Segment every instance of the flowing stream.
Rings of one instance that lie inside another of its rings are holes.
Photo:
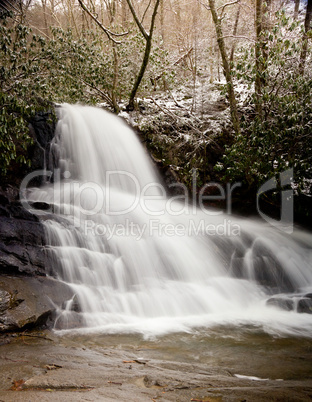
[[[191,332],[199,328],[211,328],[221,326],[250,326],[274,335],[297,335],[311,337],[312,331],[312,284],[312,235],[296,229],[290,236],[258,220],[241,219],[212,210],[195,207],[192,202],[187,203],[183,197],[176,199],[166,197],[162,184],[147,154],[133,131],[119,118],[101,109],[63,104],[59,109],[59,119],[49,158],[53,175],[45,185],[28,190],[28,201],[48,203],[54,211],[41,211],[45,227],[49,254],[54,270],[49,274],[68,284],[76,295],[63,306],[59,306],[59,316],[56,322],[57,330],[106,333],[140,333],[147,337],[175,332]]]

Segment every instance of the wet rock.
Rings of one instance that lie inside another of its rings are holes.
[[[152,160],[157,167],[157,171],[166,187],[167,194],[170,196],[181,195],[185,195],[185,191],[183,190],[183,186],[180,182],[179,178],[176,172],[172,166],[167,166],[164,162],[163,160],[158,159],[152,155],[151,156]]]
[[[35,209],[42,210],[46,210],[50,211],[51,209],[51,205],[45,202],[34,202],[30,203],[30,206]]]
[[[34,140],[34,144],[27,149],[28,156],[32,162],[31,168],[13,166],[13,170],[7,176],[5,187],[0,187],[0,332],[18,330],[26,327],[46,324],[53,315],[57,307],[72,296],[67,286],[46,277],[46,273],[52,271],[49,260],[46,255],[45,248],[45,238],[43,226],[36,215],[23,207],[19,200],[19,184],[25,175],[30,172],[44,169],[51,141],[54,136],[56,122],[51,112],[42,113],[36,115],[30,125],[30,134]],[[50,205],[42,202],[32,204],[32,209],[50,210]],[[41,176],[30,183],[32,184],[40,184]],[[62,292],[58,291],[62,288]]]
[[[293,310],[300,313],[312,314],[312,298],[298,294],[292,294],[294,295],[285,296],[287,295],[279,296],[272,297],[267,300],[266,304],[270,306],[277,307],[283,310],[289,311]]]
[[[293,300],[289,298],[279,297],[272,297],[266,301],[266,304],[269,306],[277,307],[283,310],[289,311],[294,310],[294,302]]]
[[[3,290],[0,290],[0,314],[1,314],[7,310],[10,306],[10,299],[11,299],[10,295],[7,291]]]
[[[29,156],[32,162],[31,171],[40,170],[44,168],[45,161],[47,160],[47,155],[49,151],[50,144],[54,136],[56,123],[55,119],[52,112],[38,112],[34,117],[30,124],[30,134],[34,140],[33,146],[28,150]],[[38,177],[35,184],[41,184],[41,179]]]
[[[24,209],[18,200],[18,189],[10,186],[5,189],[0,188],[0,202],[2,202],[0,216],[0,274],[35,275],[45,275],[48,262],[45,255],[44,248],[45,240],[43,227],[37,216]]]
[[[83,310],[81,308],[79,299],[77,295],[75,294],[72,299],[69,300],[64,302],[62,306],[62,310],[72,311],[75,312],[79,313]]]
[[[298,313],[303,313],[312,314],[312,298],[305,297],[307,298],[303,298],[298,301],[297,310]]]
[[[65,299],[72,297],[72,291],[67,285],[51,278],[41,277],[26,277],[0,276],[0,332],[14,331],[43,326],[52,326],[56,313],[57,307],[61,305]]]
[[[18,330],[23,328],[28,325],[33,326],[44,324],[51,317],[55,307],[51,301],[54,297],[54,290],[47,288],[48,279],[44,277],[49,266],[44,247],[44,233],[43,228],[37,217],[13,203],[4,205],[8,216],[0,215],[0,332],[7,331]],[[37,277],[42,275],[43,284]]]
[[[166,383],[164,383],[158,380],[159,379],[154,379],[150,376],[146,375],[143,379],[144,386],[148,388],[155,387],[162,387],[166,386]]]
[[[284,293],[294,292],[295,288],[293,283],[279,262],[271,252],[265,245],[260,242],[257,242],[256,246],[253,247],[253,257],[254,275],[258,283],[269,288],[279,289],[277,290]]]
[[[55,321],[54,328],[57,329],[69,329],[80,328],[85,326],[85,322],[82,314],[78,313],[74,311],[62,311],[57,317]]]
[[[45,275],[46,271],[45,269],[46,261],[44,250],[44,233],[43,228],[40,222],[24,220],[10,216],[12,217],[6,217],[0,216],[0,274],[8,274]]]
[[[82,311],[80,304],[79,299],[77,295],[74,295],[70,308],[72,312],[73,311],[79,313]]]

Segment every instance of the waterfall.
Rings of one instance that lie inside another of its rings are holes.
[[[55,269],[49,274],[68,284],[73,290],[75,296],[60,308],[55,328],[63,330],[98,331],[105,333],[135,332],[152,335],[218,325],[253,325],[273,334],[299,334],[309,336],[312,332],[312,314],[298,314],[295,308],[288,311],[281,308],[283,298],[290,300],[304,299],[309,307],[309,295],[312,291],[312,235],[299,231],[289,236],[257,220],[241,219],[211,210],[206,211],[177,199],[167,198],[160,179],[143,147],[133,131],[119,118],[99,108],[64,104],[59,109],[59,119],[50,154],[50,168],[54,170],[51,180],[40,187],[28,189],[28,200],[45,202],[52,206],[53,212],[42,212],[47,239],[47,251]]]

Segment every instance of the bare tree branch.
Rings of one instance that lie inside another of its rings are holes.
[[[116,44],[120,44],[121,42],[114,39],[113,36],[120,37],[120,36],[124,36],[128,34],[128,32],[123,33],[119,34],[112,32],[101,23],[97,18],[85,5],[82,0],[78,0],[79,3],[82,8],[96,23],[104,32],[107,36],[109,40],[110,40]]]
[[[113,103],[109,96],[104,92],[98,88],[84,80],[81,76],[80,79],[85,85],[86,85],[90,88],[99,93],[103,98],[104,99],[108,102],[111,107],[114,107]]]
[[[204,7],[209,11],[211,11],[210,7],[204,3],[202,1],[198,0],[199,4],[200,4]]]
[[[235,0],[235,1],[228,3],[225,4],[217,8],[217,10],[218,12],[221,8],[222,10],[221,15],[221,17],[223,13],[225,8],[228,6],[230,6],[240,2],[240,0]]]
[[[143,24],[144,19],[149,8],[151,4],[151,1],[153,0],[149,0],[149,2],[144,12],[142,17],[141,22]]]
[[[146,40],[148,40],[149,36],[138,17],[132,4],[131,0],[126,0],[131,12],[134,19],[139,29]]]

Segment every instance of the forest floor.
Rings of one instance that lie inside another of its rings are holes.
[[[156,91],[148,96],[137,99],[137,109],[129,113],[125,111],[126,103],[121,103],[119,116],[123,117],[133,128],[143,131],[148,127],[157,131],[157,126],[169,129],[165,130],[167,135],[175,136],[177,131],[188,131],[190,135],[202,136],[203,141],[207,133],[220,132],[224,125],[230,125],[230,111],[228,102],[225,95],[222,95],[223,82],[216,82],[212,84],[205,82],[197,82],[195,86],[189,85],[184,86],[177,90]],[[238,95],[239,105],[241,108],[248,94],[247,88],[241,88]]]
[[[203,401],[207,402],[232,401],[266,401],[309,401],[312,397],[312,380],[308,377],[292,380],[276,379],[272,380],[233,375],[233,368],[227,367],[225,363],[218,365],[210,365],[200,362],[182,362],[178,359],[159,359],[152,348],[141,348],[135,347],[121,348],[108,342],[102,345],[86,346],[74,339],[56,336],[51,332],[47,331],[42,333],[26,333],[22,335],[8,335],[0,340],[0,401],[41,401],[136,401]],[[253,355],[246,355],[244,359],[249,364],[253,359]],[[244,360],[240,364],[244,367]]]

